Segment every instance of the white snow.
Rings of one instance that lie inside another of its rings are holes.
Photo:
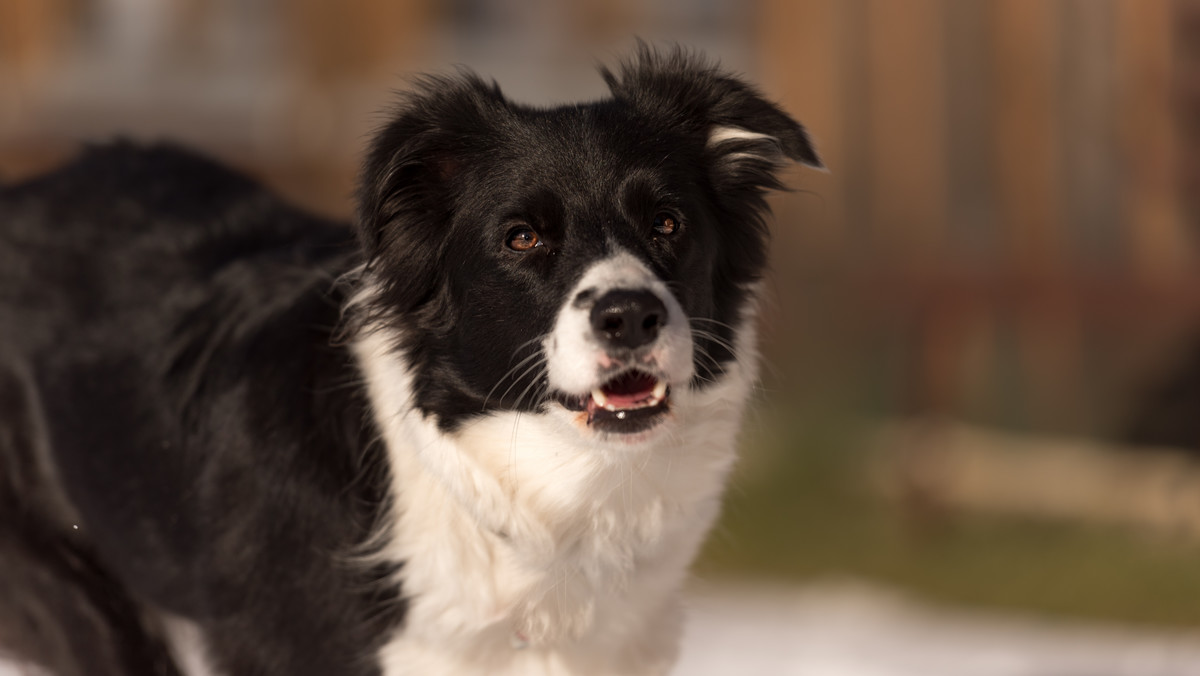
[[[1149,631],[1093,624],[1067,623],[1037,618],[937,608],[885,591],[860,585],[840,584],[805,588],[739,587],[699,587],[691,595],[689,623],[676,676],[744,675],[811,676],[1200,676],[1200,632]]]

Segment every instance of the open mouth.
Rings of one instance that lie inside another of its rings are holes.
[[[651,374],[635,370],[622,373],[610,379],[591,391],[589,395],[560,397],[559,402],[572,411],[587,411],[587,424],[601,431],[625,434],[631,434],[647,430],[661,421],[669,409],[669,388],[666,382]]]

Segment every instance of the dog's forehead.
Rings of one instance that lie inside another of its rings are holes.
[[[514,171],[516,179],[501,186],[506,191],[546,191],[564,198],[615,199],[634,185],[650,188],[667,188],[688,178],[698,167],[697,155],[703,148],[703,142],[692,139],[686,132],[642,117],[610,102],[525,111],[517,118],[516,129],[504,130],[505,155],[512,163],[500,171]]]

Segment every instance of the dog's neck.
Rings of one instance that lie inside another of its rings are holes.
[[[388,648],[397,663],[441,649],[453,652],[465,661],[506,659],[498,653],[529,645],[519,660],[577,657],[582,660],[646,660],[646,650],[672,650],[659,631],[673,631],[673,598],[699,545],[717,513],[720,493],[734,456],[735,437],[753,374],[734,363],[720,382],[699,391],[678,392],[673,415],[678,417],[671,433],[647,444],[626,448],[586,439],[561,416],[504,412],[483,415],[449,435],[412,406],[412,374],[392,329],[361,332],[354,349],[388,455],[393,481],[393,511],[382,556],[404,562],[400,579],[411,606],[405,634]]]

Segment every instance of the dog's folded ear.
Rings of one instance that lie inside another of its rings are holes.
[[[777,106],[767,100],[748,84],[678,47],[662,53],[642,43],[634,58],[620,65],[616,72],[602,67],[601,72],[613,96],[661,119],[672,120],[689,127],[705,140],[707,151],[712,153],[717,180],[729,187],[780,188],[775,172],[790,159],[820,170],[824,167],[805,129]]]
[[[425,303],[434,287],[452,215],[456,183],[468,162],[468,152],[480,150],[480,140],[508,104],[498,86],[466,70],[450,76],[425,76],[417,80],[392,113],[388,124],[375,135],[366,157],[357,192],[357,224],[368,267],[387,267],[376,277],[392,286],[383,290],[390,308],[403,314]]]

